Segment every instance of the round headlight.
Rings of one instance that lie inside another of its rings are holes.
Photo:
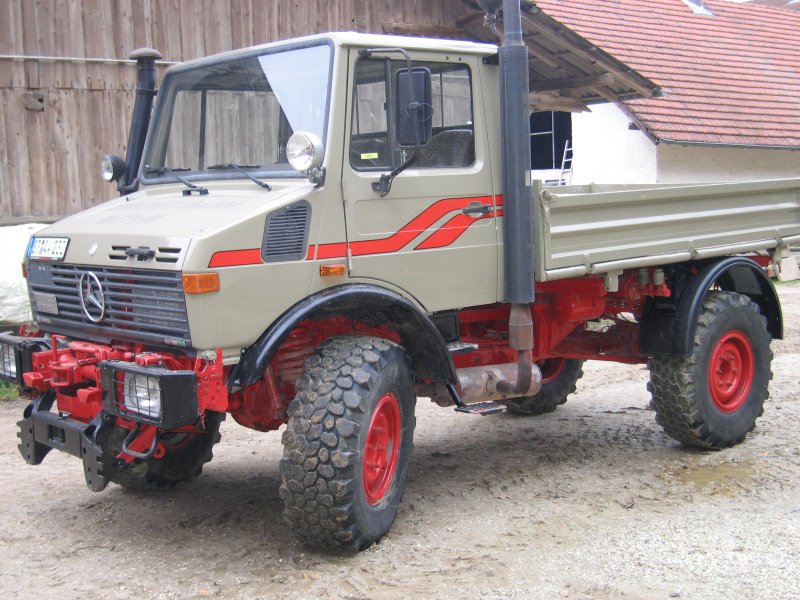
[[[320,139],[316,134],[309,132],[296,132],[289,138],[286,148],[286,152],[289,163],[295,170],[302,172],[306,172],[321,165],[324,157],[324,153],[322,143]]]
[[[106,181],[111,182],[119,180],[124,176],[126,169],[125,161],[120,157],[113,155],[104,155],[100,162],[100,167],[101,177]]]

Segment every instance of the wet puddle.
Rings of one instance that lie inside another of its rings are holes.
[[[724,463],[716,465],[704,465],[682,466],[670,470],[668,474],[672,479],[685,484],[693,484],[696,490],[712,495],[722,495],[731,496],[747,490],[756,480],[755,466],[750,463]]]

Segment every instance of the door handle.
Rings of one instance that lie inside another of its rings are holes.
[[[491,205],[480,204],[476,203],[472,203],[466,207],[462,209],[462,213],[466,215],[473,214],[482,214],[486,215],[492,212],[493,208]]]

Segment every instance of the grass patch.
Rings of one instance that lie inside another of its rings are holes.
[[[796,280],[784,282],[773,279],[773,284],[777,287],[800,287],[800,280]]]
[[[19,396],[17,386],[5,381],[0,380],[0,401],[11,400],[16,400]]]

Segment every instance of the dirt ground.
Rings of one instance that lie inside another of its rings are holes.
[[[40,467],[25,466],[16,448],[15,423],[25,406],[19,400],[0,403],[0,486],[3,490],[0,597],[7,598],[458,598],[727,598],[800,598],[800,405],[800,285],[781,285],[787,340],[774,342],[774,378],[764,416],[743,445],[721,452],[687,451],[662,433],[648,407],[646,369],[591,362],[576,394],[553,414],[531,418],[463,415],[419,399],[412,471],[397,521],[383,541],[354,557],[313,553],[297,543],[282,521],[279,483],[280,433],[258,434],[226,420],[215,458],[199,479],[167,493],[133,494],[113,485],[97,495],[86,489],[79,461],[54,451]]]

